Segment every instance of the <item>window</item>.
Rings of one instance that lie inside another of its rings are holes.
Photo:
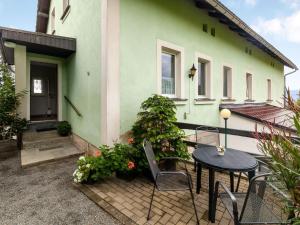
[[[63,12],[65,12],[68,8],[69,4],[69,0],[63,0]]]
[[[43,87],[42,80],[40,79],[33,79],[33,94],[43,94]]]
[[[267,100],[272,100],[272,86],[271,79],[267,79],[267,92],[268,90],[267,95],[268,96]]]
[[[232,98],[232,69],[230,67],[224,66],[223,69],[223,98],[228,98],[228,99]]]
[[[184,52],[182,48],[173,44],[158,40],[157,45],[157,49],[158,55],[157,54],[158,75],[158,88],[159,94],[172,98],[183,98],[184,92],[184,85],[183,60],[183,56]]]
[[[70,10],[70,3],[69,2],[71,1],[67,0],[63,0],[63,11],[62,15],[60,19],[63,20],[65,19],[68,14],[68,13]]]
[[[175,60],[176,56],[173,54],[167,52],[163,52],[161,62],[162,60],[162,94],[164,95],[175,96],[176,92],[175,87]]]
[[[199,61],[198,64],[198,96],[206,96],[206,82],[207,78],[206,80],[207,72],[207,63],[203,61]]]
[[[51,15],[51,31],[53,35],[55,32],[55,8],[53,8]]]
[[[247,100],[252,100],[252,74],[247,73],[246,76],[246,96]]]
[[[211,58],[207,56],[202,55],[197,53],[196,56],[197,63],[195,65],[197,64],[197,68],[196,87],[196,98],[211,98],[210,93],[210,87],[211,67]]]

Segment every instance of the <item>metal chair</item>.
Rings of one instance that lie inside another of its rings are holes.
[[[258,165],[257,169],[255,173],[257,176],[263,174],[269,173],[270,171],[269,165],[268,164],[270,160],[270,157],[266,156],[256,156],[255,158],[257,159]],[[239,173],[239,175],[235,192],[238,192],[241,179],[242,175],[243,174],[246,176],[248,175],[243,173]]]
[[[250,182],[247,193],[234,193],[230,192],[228,188],[223,184],[219,181],[216,182],[214,198],[214,214],[216,209],[218,194],[223,204],[233,219],[235,225],[248,224],[281,224],[286,223],[286,219],[282,209],[283,207],[283,203],[282,199],[286,197],[282,193],[276,186],[272,184],[271,174],[265,174],[254,177]],[[220,185],[225,192],[219,194],[219,189]]]
[[[143,146],[150,168],[154,181],[153,191],[152,193],[150,205],[148,213],[147,220],[149,220],[151,211],[154,194],[156,189],[159,191],[190,191],[192,201],[198,225],[199,225],[199,220],[195,204],[194,197],[192,190],[192,179],[190,175],[187,170],[185,162],[184,171],[160,171],[160,170],[155,159],[155,156],[150,141],[144,140]],[[172,160],[182,160],[179,158],[173,157],[169,157],[165,159]]]

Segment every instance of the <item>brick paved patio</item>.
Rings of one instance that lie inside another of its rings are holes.
[[[129,182],[113,177],[105,180],[104,182],[92,185],[79,185],[78,187],[92,200],[126,225],[135,224],[142,225],[146,224],[169,225],[173,224],[178,225],[187,224],[189,225],[196,224],[196,220],[189,192],[156,192],[153,204],[151,219],[147,222],[146,218],[149,206],[153,185],[147,178],[137,178],[133,181]],[[208,171],[203,169],[202,180],[202,188],[199,195],[195,194],[195,200],[201,225],[209,224],[207,219],[208,199]],[[216,225],[223,225],[234,224],[230,216],[221,203],[218,203],[216,215]],[[220,180],[229,186],[229,175],[222,173],[216,173],[216,180]],[[240,185],[240,191],[246,191],[247,187],[247,181],[243,179]],[[195,174],[192,169],[192,166],[188,166],[195,184]],[[195,185],[193,190],[195,193]]]

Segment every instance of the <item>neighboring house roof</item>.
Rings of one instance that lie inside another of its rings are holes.
[[[263,103],[258,103],[260,104],[222,104],[220,105],[220,109],[224,109],[225,108],[229,109],[232,113],[255,121],[260,122],[264,124],[271,124],[272,126],[280,128],[294,132],[295,130],[293,123],[293,119],[292,119],[294,114],[292,111],[279,107]]]
[[[41,33],[31,32],[20,30],[0,27],[0,49],[2,53],[5,62],[6,62],[10,65],[14,65],[14,52],[13,48],[10,48],[4,45],[7,42],[11,42],[25,46],[26,46],[28,52],[53,56],[62,57],[67,57],[76,51],[76,39],[45,34]]]
[[[220,23],[226,24],[232,31],[237,33],[243,38],[250,42],[287,66],[293,69],[299,69],[295,64],[272,45],[263,38],[252,29],[244,22],[230,10],[218,0],[194,0],[197,7],[206,10],[210,16],[214,17],[218,19]],[[36,27],[36,31],[46,33],[49,16],[50,0],[38,0],[38,5]]]

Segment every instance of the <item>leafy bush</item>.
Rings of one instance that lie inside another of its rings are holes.
[[[20,101],[26,92],[25,90],[19,93],[15,93],[15,87],[14,76],[9,69],[7,64],[0,63],[0,139],[9,139],[21,132],[24,127],[26,127],[26,120],[19,117],[19,115],[17,112],[17,108],[20,104]]]
[[[67,121],[63,121],[59,123],[57,127],[57,131],[60,136],[68,136],[71,132],[71,126]]]
[[[73,174],[74,182],[78,183],[87,182],[93,182],[102,180],[110,176],[115,172],[120,174],[129,176],[136,173],[135,155],[137,151],[136,149],[129,145],[119,144],[115,144],[115,146],[111,148],[104,145],[99,147],[99,151],[96,152],[96,156],[92,156],[80,157],[77,163],[77,168]]]
[[[134,147],[140,150],[138,163],[140,168],[148,168],[148,164],[146,160],[145,155],[143,151],[142,143],[145,138],[149,140],[152,144],[152,145],[158,161],[159,160],[164,157],[168,157],[172,156],[186,159],[190,158],[187,148],[186,144],[184,144],[183,139],[185,136],[184,132],[173,123],[177,121],[176,116],[176,107],[173,101],[169,98],[157,95],[154,95],[142,103],[141,107],[142,111],[138,113],[138,119],[135,123],[132,129],[134,142],[133,143]]]

